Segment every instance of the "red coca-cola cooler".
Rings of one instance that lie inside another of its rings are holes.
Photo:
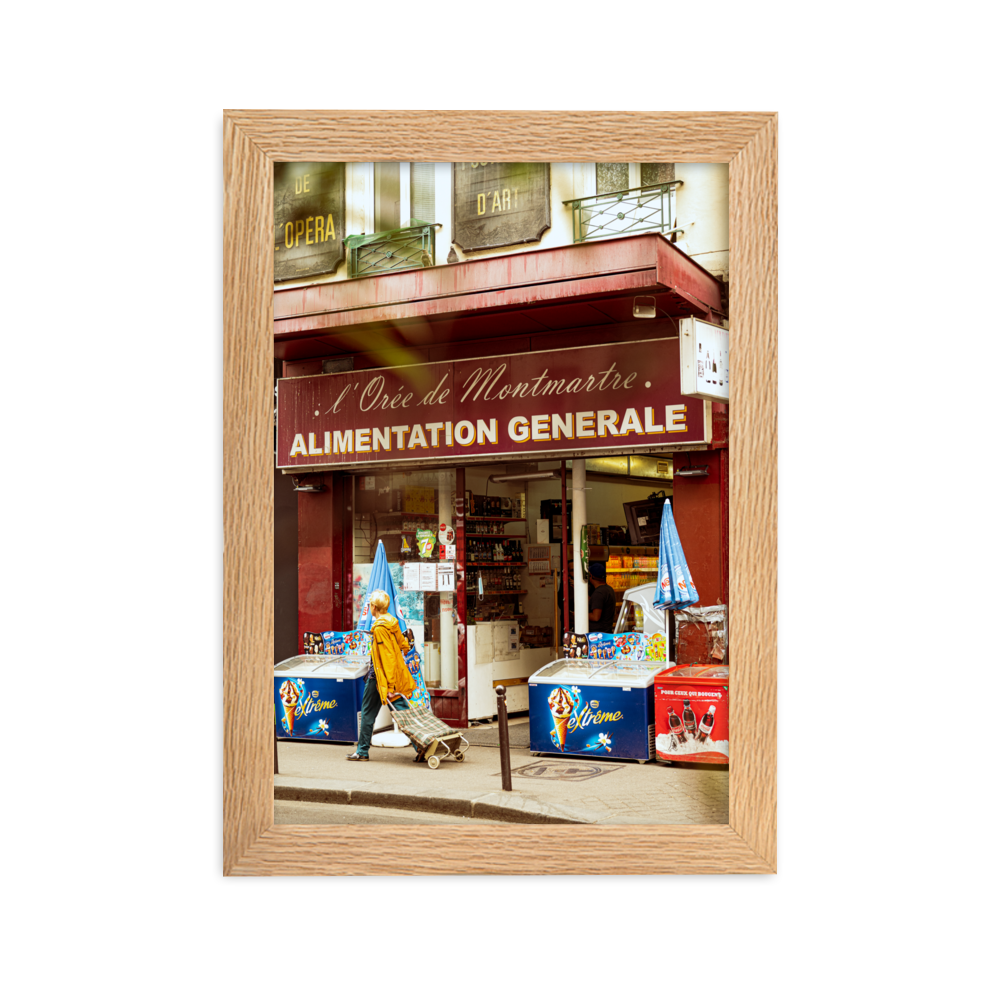
[[[729,721],[728,717],[729,665],[715,664],[681,664],[659,672],[654,679],[655,748],[657,760],[729,764]]]

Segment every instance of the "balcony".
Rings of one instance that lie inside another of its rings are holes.
[[[408,227],[367,235],[354,235],[346,237],[345,244],[348,250],[350,274],[351,278],[433,266],[435,251],[435,224],[411,219],[412,224]]]
[[[570,206],[573,213],[573,240],[577,243],[649,232],[659,232],[666,235],[682,232],[677,226],[676,218],[675,191],[684,181],[671,181],[657,184],[564,201],[563,205]]]

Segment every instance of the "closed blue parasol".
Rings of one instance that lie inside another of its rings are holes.
[[[379,539],[376,553],[362,607],[362,612],[357,627],[366,631],[371,631],[373,617],[368,596],[375,590],[383,590],[390,598],[388,613],[397,618],[401,630],[406,632],[407,624],[400,610],[396,588],[383,544]],[[420,659],[415,643],[403,658],[417,686],[408,699],[415,705],[430,708],[430,700],[422,674]],[[404,745],[410,741],[405,739],[401,742],[393,740],[391,734],[377,736],[374,745]]]
[[[368,596],[374,590],[384,591],[390,598],[388,613],[397,618],[402,632],[408,628],[399,608],[397,593],[383,543],[379,539],[373,566],[371,572],[360,619],[357,626],[360,630],[371,631],[373,617]]]
[[[681,610],[698,602],[699,596],[691,579],[688,567],[674,519],[670,499],[665,499],[661,520],[658,562],[658,577],[657,588],[653,604],[654,608],[664,610]]]

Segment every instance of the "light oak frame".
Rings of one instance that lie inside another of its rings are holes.
[[[224,873],[232,875],[427,874],[771,873],[776,871],[777,477],[777,115],[768,113],[225,111],[224,116]],[[732,389],[730,431],[731,747],[729,825],[665,826],[506,825],[494,827],[274,826],[272,769],[273,523],[272,417],[273,165],[275,161],[469,160],[486,156],[509,161],[728,162],[730,170],[730,296]]]

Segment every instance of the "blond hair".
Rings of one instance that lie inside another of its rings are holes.
[[[372,610],[375,614],[381,614],[387,611],[390,603],[390,598],[386,592],[379,590],[374,590],[369,596],[369,600]]]

